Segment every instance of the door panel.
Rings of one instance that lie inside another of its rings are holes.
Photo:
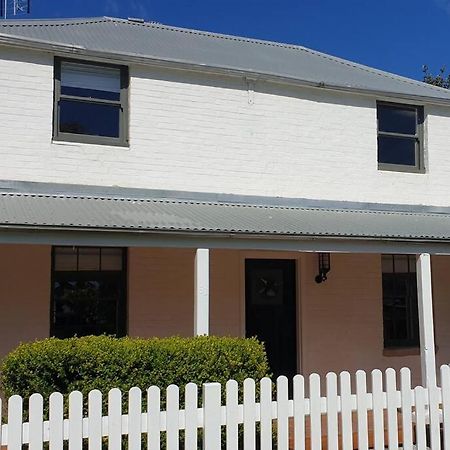
[[[245,266],[246,320],[246,337],[257,336],[259,340],[264,342],[271,370],[274,376],[283,375],[290,377],[296,374],[297,364],[296,301],[296,265],[294,260],[268,259],[247,259]]]

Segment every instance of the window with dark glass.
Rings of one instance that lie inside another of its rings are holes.
[[[106,334],[110,335],[123,336],[126,332],[126,260],[125,249],[119,248],[76,247],[54,247],[52,262],[52,298],[51,321],[51,335],[62,338],[77,336]]]
[[[404,171],[419,171],[423,170],[423,108],[418,106],[402,105],[387,103],[377,103],[377,110],[378,132],[378,163],[380,169],[384,169]]]
[[[84,142],[126,145],[128,140],[127,133],[128,126],[127,122],[128,74],[128,67],[94,64],[68,60],[55,59],[55,102],[54,139]]]
[[[414,347],[419,346],[419,328],[417,294],[416,265],[415,256],[409,255],[382,255],[382,278],[383,300],[384,342],[384,348],[401,347]]]

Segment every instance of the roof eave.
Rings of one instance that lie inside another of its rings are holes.
[[[187,237],[189,236],[204,237],[227,239],[249,239],[292,240],[336,240],[343,241],[347,240],[362,241],[375,241],[394,242],[413,243],[411,244],[435,243],[450,244],[450,240],[443,238],[439,238],[408,236],[396,236],[344,234],[322,233],[324,234],[292,233],[279,233],[236,231],[225,231],[202,229],[173,229],[155,228],[99,227],[95,226],[89,227],[83,226],[57,225],[0,223],[0,230],[5,231],[38,231],[71,232],[98,232],[127,233],[141,235],[146,234]]]
[[[264,81],[310,88],[358,94],[374,97],[382,97],[399,100],[404,100],[437,105],[450,106],[450,99],[370,89],[359,87],[308,81],[264,72],[258,72],[237,68],[229,68],[218,66],[198,64],[181,60],[156,58],[129,53],[96,51],[74,44],[55,43],[50,41],[39,40],[0,33],[0,45],[32,50],[40,50],[70,56],[83,56],[101,60],[112,61],[122,63],[135,63],[173,69],[186,70],[218,75],[235,76]]]
[[[277,251],[355,253],[375,253],[412,254],[427,253],[439,255],[450,255],[450,242],[446,240],[404,239],[379,239],[326,236],[267,236],[243,234],[192,232],[169,232],[136,230],[74,229],[33,226],[26,227],[18,226],[0,227],[0,244],[17,244],[64,245],[92,245],[138,247],[197,248],[263,250]]]

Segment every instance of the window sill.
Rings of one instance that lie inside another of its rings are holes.
[[[74,147],[92,147],[92,146],[104,148],[109,147],[121,150],[130,150],[129,144],[119,144],[92,142],[93,143],[66,140],[52,139],[51,143],[55,145]]]
[[[384,348],[383,351],[383,356],[388,357],[397,357],[412,356],[416,356],[420,355],[420,347],[394,347],[390,348]],[[436,346],[435,349],[435,353],[437,353],[440,347]]]
[[[426,172],[424,168],[419,168],[414,166],[400,165],[381,163],[378,164],[378,170],[380,171],[393,172],[398,172],[414,174],[425,174]]]

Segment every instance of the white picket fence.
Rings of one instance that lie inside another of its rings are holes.
[[[254,380],[248,378],[243,384],[243,403],[238,402],[239,387],[237,381],[227,381],[223,406],[220,384],[212,383],[203,385],[202,404],[199,408],[199,391],[197,385],[190,383],[184,389],[184,409],[180,409],[180,389],[173,384],[165,391],[166,409],[161,411],[161,391],[157,386],[147,389],[147,409],[143,412],[142,391],[135,387],[129,391],[127,413],[123,413],[122,392],[113,388],[108,395],[107,412],[102,410],[102,393],[96,390],[89,392],[87,416],[83,415],[83,395],[77,391],[70,393],[68,400],[68,417],[64,418],[64,397],[59,393],[52,393],[49,399],[49,420],[44,420],[44,398],[39,394],[33,394],[28,401],[29,416],[26,422],[23,417],[24,401],[19,395],[12,396],[8,401],[7,423],[1,426],[0,442],[10,450],[22,450],[23,444],[28,444],[30,450],[42,450],[46,442],[50,450],[63,450],[67,440],[69,450],[82,450],[87,442],[89,450],[99,450],[106,444],[110,450],[120,450],[126,436],[129,450],[141,450],[143,436],[147,436],[148,449],[158,450],[164,441],[168,450],[179,450],[181,430],[184,448],[190,450],[198,449],[198,431],[202,429],[202,448],[206,450],[237,449],[254,450],[259,443],[261,450],[279,449],[320,450],[324,444],[331,450],[369,449],[369,445],[377,450],[397,450],[400,446],[406,450],[431,448],[433,450],[450,449],[450,366],[441,366],[442,386],[428,389],[419,386],[412,389],[410,371],[403,368],[398,376],[392,368],[383,373],[376,369],[367,377],[365,371],[357,371],[354,384],[348,371],[340,374],[329,373],[324,381],[326,395],[321,395],[321,380],[317,374],[311,375],[307,381],[299,375],[292,380],[292,399],[288,395],[288,379],[280,376],[274,386],[268,377],[259,382],[259,394],[257,399],[257,386]],[[356,446],[352,440],[357,433]],[[239,438],[240,428],[243,436]]]

